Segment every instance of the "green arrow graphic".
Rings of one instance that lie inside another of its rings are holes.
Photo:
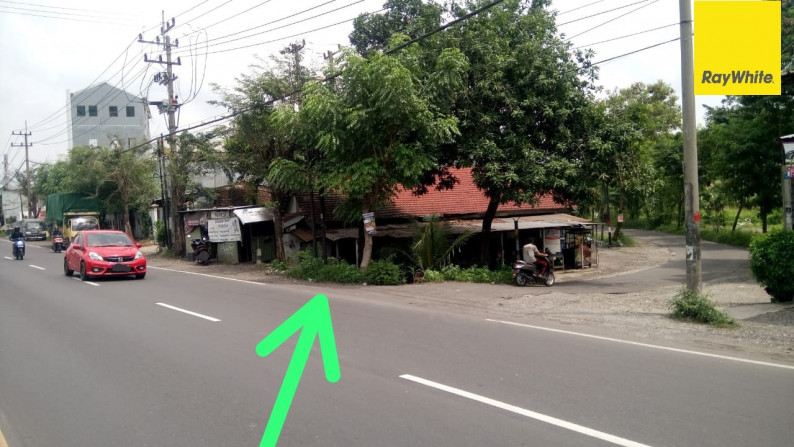
[[[300,335],[261,441],[260,447],[275,447],[309,356],[316,335],[319,340],[326,378],[330,383],[337,382],[340,378],[340,369],[328,301],[326,295],[318,294],[290,317],[269,335],[257,344],[256,351],[259,356],[266,357],[294,334],[300,330]]]

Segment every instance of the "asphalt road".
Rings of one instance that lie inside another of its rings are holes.
[[[151,269],[145,280],[113,279],[86,283],[62,275],[62,256],[30,244],[25,261],[10,260],[10,243],[0,242],[0,429],[11,447],[56,446],[258,446],[296,343],[295,336],[267,358],[258,357],[253,348],[316,293],[328,293],[341,368],[341,381],[328,384],[323,373],[319,347],[315,344],[277,444],[283,446],[556,446],[643,445],[658,446],[788,446],[791,441],[790,416],[794,410],[794,368],[706,356],[503,323],[345,296],[344,289],[264,285]],[[158,303],[192,311],[215,321],[178,311]]]
[[[652,244],[669,250],[674,254],[669,261],[657,267],[632,272],[633,265],[626,265],[625,269],[630,272],[601,279],[578,279],[561,283],[558,289],[565,288],[568,293],[586,292],[596,290],[602,293],[629,293],[641,290],[682,284],[686,283],[685,237],[657,232],[637,230],[629,230],[625,233],[642,240],[643,244]],[[725,282],[732,282],[732,278],[744,278],[749,271],[749,258],[747,249],[728,245],[701,241],[701,275],[703,283],[718,280]]]

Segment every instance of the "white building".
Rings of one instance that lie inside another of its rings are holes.
[[[68,95],[70,108],[69,139],[72,147],[79,146],[121,148],[130,148],[149,140],[149,121],[151,117],[148,105],[146,100],[105,83],[103,83]]]

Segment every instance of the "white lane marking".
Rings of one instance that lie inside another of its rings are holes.
[[[156,267],[149,265],[147,268],[160,270],[193,275],[202,276],[210,278],[220,279],[238,282],[251,284],[262,285],[266,285],[266,283],[247,280],[243,280],[239,279],[201,273],[185,271],[160,267]]]
[[[524,324],[501,320],[490,319],[486,319],[486,321],[546,331],[566,334],[613,342],[655,349],[664,350],[680,353],[707,357],[752,364],[794,370],[794,366],[746,359],[715,354],[649,344],[588,334]]]
[[[72,277],[73,280],[79,281],[85,284],[88,284],[94,286],[99,286],[99,284],[97,283],[92,282],[88,281],[82,281],[80,278]]]
[[[163,303],[157,303],[157,305],[181,312],[201,318],[214,322],[220,322],[221,320],[216,318],[201,314],[187,310]]]
[[[563,420],[512,405],[476,394],[408,374],[403,374],[398,377],[408,380],[469,399],[524,416],[538,421],[543,422],[618,445],[628,447],[648,447],[650,446],[606,433]]]
[[[14,260],[14,258],[6,256],[4,258],[8,260]]]
[[[46,270],[45,268],[34,265],[29,265],[30,267],[41,270]]]

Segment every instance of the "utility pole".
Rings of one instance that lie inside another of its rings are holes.
[[[25,187],[28,209],[28,218],[37,217],[32,215],[33,213],[33,208],[31,194],[31,184],[29,156],[29,146],[33,145],[28,143],[28,136],[32,135],[27,129],[27,123],[25,120],[25,132],[12,132],[12,135],[17,135],[24,136],[25,157],[26,169],[26,189]],[[21,147],[24,145],[11,143],[11,147]]]
[[[701,246],[699,226],[700,217],[699,205],[697,138],[694,85],[693,17],[691,0],[679,0],[682,89],[683,122],[682,120],[683,147],[685,210],[686,234],[685,248],[686,252],[686,281],[688,291],[700,293],[702,281],[701,264]]]
[[[176,128],[176,112],[180,105],[174,93],[173,82],[177,79],[172,70],[172,65],[181,65],[181,60],[178,56],[176,62],[172,62],[172,47],[178,47],[178,39],[173,42],[167,34],[175,25],[175,21],[173,17],[170,22],[165,22],[165,16],[163,12],[160,36],[156,36],[155,41],[145,41],[140,33],[138,42],[153,44],[164,47],[166,55],[165,61],[160,54],[157,59],[149,59],[148,55],[144,54],[144,62],[165,65],[167,71],[157,73],[154,77],[154,81],[167,87],[167,101],[150,101],[150,104],[157,105],[160,113],[168,113],[168,142],[170,147],[169,154],[175,154],[177,150],[175,140]],[[165,221],[165,229],[167,235],[169,230],[168,218],[172,219],[175,234],[173,238],[166,237],[167,242],[177,255],[184,253],[185,244],[183,227],[179,224],[178,203],[169,204],[169,197],[164,197],[164,204],[166,216]],[[172,189],[169,194],[171,201],[181,196],[176,190],[177,184],[172,180],[170,184]],[[169,183],[164,180],[165,184]]]

